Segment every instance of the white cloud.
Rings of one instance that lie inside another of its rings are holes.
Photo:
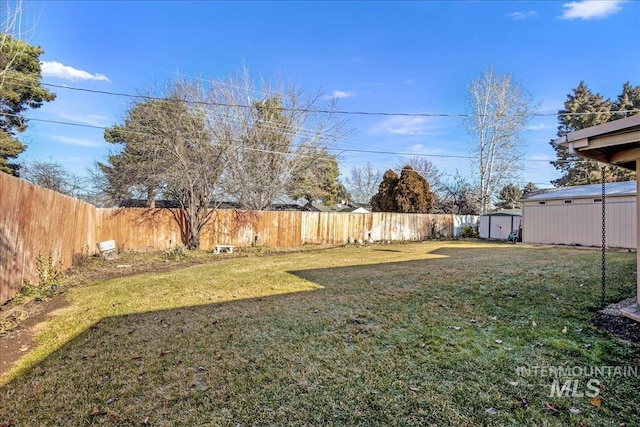
[[[560,18],[568,20],[577,19],[587,20],[604,18],[610,15],[618,12],[622,10],[621,4],[625,3],[628,0],[582,0],[563,4],[564,11]]]
[[[53,136],[52,139],[66,145],[69,145],[81,147],[88,147],[90,148],[103,146],[104,142],[100,141],[99,143],[94,140],[83,139],[77,138],[73,138],[62,136]]]
[[[356,92],[350,91],[345,91],[335,90],[329,95],[325,95],[321,98],[326,99],[333,99],[348,98],[357,96]]]
[[[531,131],[547,131],[552,129],[554,128],[550,125],[542,123],[538,123],[536,124],[532,124],[528,126],[527,126],[526,130]]]
[[[426,117],[414,117],[396,116],[388,119],[377,125],[369,131],[374,134],[414,135],[425,135],[430,128],[430,124]]]
[[[340,91],[337,90],[333,91],[333,97],[338,98],[342,98],[355,97],[356,95],[356,93],[352,91]]]
[[[518,11],[507,14],[507,16],[511,18],[513,20],[522,20],[531,18],[535,18],[538,15],[536,11],[531,10],[531,11],[524,12]]]
[[[41,63],[42,67],[42,74],[43,76],[59,78],[61,79],[74,81],[85,80],[103,81],[110,82],[110,79],[104,75],[99,73],[93,74],[86,71],[74,68],[55,61],[45,61]]]
[[[103,115],[91,114],[80,116],[73,115],[64,113],[58,115],[63,119],[86,125],[98,127],[108,127],[110,122],[108,117]]]

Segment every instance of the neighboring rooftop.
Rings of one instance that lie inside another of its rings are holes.
[[[545,190],[540,190],[524,195],[521,200],[545,200],[556,199],[579,198],[588,198],[601,196],[602,192],[601,184],[593,184],[589,185],[585,185],[556,188]],[[627,181],[625,182],[605,183],[605,196],[623,196],[636,195],[637,181]]]
[[[272,203],[267,210],[274,211],[302,211],[306,210],[304,207],[294,203]],[[240,203],[228,201],[224,202],[210,201],[210,208],[243,210],[243,207]],[[146,208],[148,202],[144,199],[125,199],[119,205],[119,207],[136,208]],[[178,208],[180,207],[178,202],[173,200],[155,200],[155,208]]]

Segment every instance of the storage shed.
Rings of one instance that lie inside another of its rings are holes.
[[[602,242],[602,188],[600,184],[593,184],[538,191],[524,196],[521,200],[523,208],[523,242],[528,243],[557,244],[588,246],[600,246]],[[606,245],[610,247],[627,248],[636,248],[636,181],[605,184]]]
[[[522,219],[522,214],[518,212],[498,212],[480,216],[479,225],[479,232],[480,238],[487,239],[507,240],[511,232],[519,230]]]

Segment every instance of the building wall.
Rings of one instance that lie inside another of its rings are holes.
[[[528,243],[557,244],[592,246],[602,246],[602,210],[600,197],[551,200],[523,200],[523,242]],[[637,248],[636,196],[611,196],[606,198],[606,243],[607,247]]]

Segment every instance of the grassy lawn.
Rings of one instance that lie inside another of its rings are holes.
[[[640,404],[640,382],[638,376],[602,375],[559,376],[559,386],[571,379],[573,391],[551,397],[552,368],[634,367],[640,372],[640,347],[619,341],[592,327],[589,322],[600,301],[600,253],[592,250],[458,242],[431,242],[427,243],[343,248],[259,257],[234,258],[174,271],[125,277],[70,288],[66,295],[72,306],[41,326],[38,337],[41,345],[11,372],[0,389],[0,425],[12,419],[15,426],[64,425],[231,425],[399,425],[497,425],[636,426]],[[607,301],[619,301],[635,294],[635,253],[609,253]]]

